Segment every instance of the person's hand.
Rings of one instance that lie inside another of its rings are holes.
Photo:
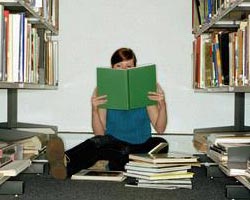
[[[97,96],[97,89],[95,89],[91,98],[92,108],[93,110],[97,110],[99,105],[105,104],[107,101],[107,95]]]
[[[158,83],[157,84],[157,92],[148,92],[148,97],[150,100],[157,101],[159,105],[165,104],[165,97],[163,89],[162,89]]]

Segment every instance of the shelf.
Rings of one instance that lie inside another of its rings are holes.
[[[233,25],[231,24],[230,24],[227,26],[226,24],[222,25],[215,24],[222,19],[228,14],[233,11],[240,11],[238,10],[245,11],[249,11],[250,9],[250,1],[248,0],[238,0],[233,3],[227,8],[226,9],[222,8],[220,9],[219,14],[213,17],[212,18],[210,22],[206,23],[198,28],[193,30],[193,33],[195,37],[197,37],[203,33],[207,31],[211,28],[219,28],[220,26],[223,27],[229,27]],[[234,21],[232,20],[227,20],[230,21]],[[234,28],[236,25],[235,23]]]
[[[8,8],[9,10],[20,11],[25,11],[29,13],[32,17],[33,18],[30,18],[29,22],[38,26],[39,27],[44,28],[51,31],[52,33],[52,35],[58,35],[58,31],[51,23],[41,16],[36,12],[35,12],[29,4],[22,0],[1,0],[0,3],[1,4]]]
[[[54,90],[58,89],[58,86],[49,85],[45,85],[30,83],[19,83],[5,82],[1,82],[0,80],[0,89],[29,89],[46,90]]]
[[[250,93],[250,86],[238,86],[234,87],[228,86],[223,86],[219,87],[205,88],[198,89],[194,89],[195,92],[200,93],[237,93],[235,92],[242,93]]]

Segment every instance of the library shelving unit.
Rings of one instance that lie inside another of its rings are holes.
[[[30,136],[35,135],[35,132],[30,132],[20,130],[26,128],[47,128],[52,129],[56,134],[57,130],[57,126],[51,125],[24,123],[18,122],[18,90],[56,90],[58,87],[58,43],[56,39],[59,32],[59,0],[0,0],[0,42],[1,46],[0,51],[0,90],[7,90],[7,122],[0,123],[0,135],[19,135],[22,139],[22,135],[30,134]],[[23,187],[22,182],[11,181],[11,185],[5,180],[4,184],[0,184],[0,194],[10,193],[17,194],[22,193]]]
[[[193,44],[194,50],[193,54],[194,80],[194,86],[195,92],[216,93],[234,93],[234,125],[232,126],[195,129],[194,132],[204,133],[215,132],[235,132],[242,134],[247,131],[250,131],[250,126],[245,126],[245,94],[250,92],[249,70],[250,70],[248,50],[249,42],[249,38],[240,40],[240,34],[247,36],[248,29],[249,27],[250,1],[243,0],[215,1],[210,0],[206,1],[193,0],[193,7],[196,11],[193,10],[193,32],[195,39]],[[241,50],[237,49],[233,51],[232,42],[226,44],[222,38],[221,33],[226,33],[228,42],[232,37],[239,38],[237,40],[244,44],[240,46]],[[210,55],[211,59],[207,58],[206,49],[206,44],[212,53]],[[199,7],[205,10],[204,12],[198,11]],[[245,28],[240,29],[244,22]],[[213,2],[217,2],[217,6],[212,4]],[[237,55],[235,54],[241,51],[241,55]],[[229,33],[235,34],[230,37]],[[195,14],[199,19],[195,19]],[[219,1],[222,5],[218,5]],[[234,54],[235,58],[231,58]],[[244,81],[242,81],[242,77],[244,77]],[[223,52],[228,51],[227,54]],[[225,59],[229,59],[226,62]],[[242,59],[241,62],[238,60]]]
[[[193,85],[195,92],[214,93],[234,93],[234,124],[231,126],[203,128],[194,130],[194,134],[215,133],[222,133],[229,132],[242,135],[250,131],[250,126],[245,126],[245,93],[250,93],[250,8],[250,0],[192,0],[192,29],[194,37],[193,46]],[[240,194],[242,199],[244,195],[249,199],[249,191],[246,192],[246,188],[242,187],[227,187],[227,194]]]

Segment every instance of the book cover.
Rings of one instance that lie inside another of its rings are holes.
[[[98,96],[107,95],[107,103],[101,106],[104,108],[127,110],[136,108],[143,107],[150,105],[155,105],[157,101],[153,101],[148,98],[148,91],[156,91],[156,68],[154,64],[148,64],[150,65],[139,66],[134,68],[126,69],[120,69],[122,70],[117,69],[107,68],[101,67],[97,68],[97,90]]]
[[[124,180],[125,178],[122,171],[113,171],[95,170],[90,170],[84,169],[77,173],[73,175],[72,175],[71,179],[74,180],[93,180],[110,181],[120,181],[120,182]]]
[[[170,153],[152,154],[131,154],[129,155],[129,159],[153,163],[184,163],[193,162],[197,162],[198,158],[194,156],[182,153],[172,152],[168,152]]]
[[[0,173],[4,175],[5,176],[15,176],[19,174],[21,172],[27,168],[31,165],[31,161],[29,160],[15,160],[9,163],[10,164],[4,165],[4,166],[0,168]]]

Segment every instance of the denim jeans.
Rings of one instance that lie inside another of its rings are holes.
[[[129,160],[129,153],[146,153],[161,142],[166,142],[166,140],[162,138],[158,137],[151,137],[145,142],[141,144],[131,144],[117,139],[112,136],[108,135],[102,136],[95,136],[83,142],[69,150],[65,152],[69,160],[67,164],[67,172],[69,177],[82,169],[86,169],[90,167],[95,164],[99,160],[105,160],[109,161],[109,170],[119,170],[123,171],[125,165]],[[161,151],[164,152],[168,152],[168,146]]]

